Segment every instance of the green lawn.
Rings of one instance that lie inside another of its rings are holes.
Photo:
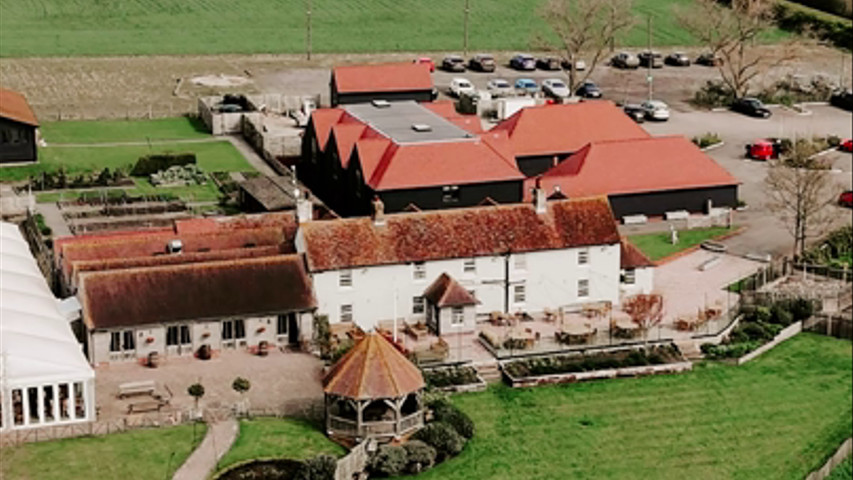
[[[127,0],[119,1],[41,0],[35,4],[30,0],[1,0],[0,5],[0,57],[107,55],[196,54],[236,53],[301,53],[305,51],[305,1],[271,2],[260,0]],[[461,50],[463,42],[463,0],[312,0],[312,43],[315,52],[430,51]],[[469,17],[469,44],[471,50],[527,50],[535,34],[544,30],[536,11],[543,1],[473,0]],[[656,46],[695,44],[693,37],[678,25],[672,11],[672,5],[689,4],[691,0],[634,0],[634,9],[638,18],[637,25],[624,39],[627,46],[644,46],[646,42],[646,17],[654,17],[653,41]],[[775,31],[770,40],[783,35]]]
[[[853,427],[853,354],[849,341],[803,333],[756,360],[740,367],[713,363],[698,365],[694,372],[680,375],[612,380],[514,390],[500,385],[481,393],[453,396],[453,401],[473,418],[478,431],[461,455],[417,478],[424,480],[483,479],[497,480],[594,479],[678,479],[801,480],[808,472],[820,466],[848,435]]]
[[[669,232],[635,235],[629,236],[630,241],[636,246],[648,257],[654,261],[661,259],[683,250],[690,248],[703,242],[732,232],[732,230],[724,227],[713,227],[709,228],[701,228],[689,230],[678,230],[678,243],[674,245],[670,243],[671,237]]]
[[[208,138],[212,136],[206,131],[202,120],[186,117],[177,117],[148,120],[95,120],[46,122],[40,125],[40,133],[48,144],[58,143],[77,144],[124,142],[144,142],[150,140],[168,140]]]
[[[112,169],[132,166],[140,156],[153,153],[174,152],[195,152],[198,164],[205,172],[224,171],[252,171],[253,169],[239,152],[227,140],[213,142],[197,143],[182,143],[158,144],[151,147],[145,146],[81,147],[45,147],[39,149],[39,163],[17,167],[8,167],[0,168],[0,181],[26,180],[28,176],[44,171],[54,171],[63,166],[70,175],[94,171],[107,167]]]
[[[98,480],[145,480],[170,478],[195,447],[192,424],[169,428],[133,430],[128,432],[103,436],[70,439],[27,444],[3,449],[0,455],[0,478],[20,480],[62,480],[75,479]],[[196,425],[196,441],[200,442],[205,433],[206,425]]]
[[[256,418],[251,420],[241,420],[240,425],[240,433],[231,449],[222,459],[219,464],[221,469],[244,460],[262,458],[285,458],[299,460],[307,459],[322,453],[330,454],[337,457],[342,456],[345,452],[343,448],[330,440],[315,426],[298,420],[271,418]]]
[[[853,456],[848,456],[844,461],[832,470],[830,474],[825,480],[850,480],[853,476]]]

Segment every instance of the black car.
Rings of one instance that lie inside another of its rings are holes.
[[[536,59],[536,67],[539,69],[550,71],[560,70],[561,68],[560,60],[555,57],[541,57]]]
[[[469,63],[468,68],[472,70],[477,70],[483,72],[494,72],[496,67],[496,63],[494,59],[491,55],[485,54],[478,54],[470,59]]]
[[[831,105],[847,110],[853,110],[853,90],[840,90],[835,92],[831,95],[830,100]]]
[[[736,100],[731,106],[732,110],[755,117],[764,118],[768,118],[771,116],[771,112],[763,104],[760,100],[752,97],[744,97]]]
[[[517,54],[512,57],[509,64],[511,68],[522,71],[531,71],[536,69],[536,63],[534,57],[528,54]]]
[[[711,53],[703,53],[696,59],[695,63],[700,65],[711,66],[715,66],[724,64],[722,58]]]
[[[628,104],[630,105],[624,105],[623,110],[624,112],[637,123],[643,123],[645,120],[645,110],[639,105]]]
[[[691,62],[690,58],[686,54],[682,52],[675,52],[668,55],[665,59],[665,64],[673,66],[690,66]]]
[[[460,56],[456,55],[449,55],[442,60],[441,67],[444,70],[450,72],[465,72],[465,63],[464,59]]]
[[[602,93],[598,86],[594,83],[590,81],[585,81],[575,92],[576,95],[585,98],[602,98]]]
[[[638,57],[641,67],[661,68],[664,66],[663,57],[659,52],[649,51],[644,51],[639,54]]]

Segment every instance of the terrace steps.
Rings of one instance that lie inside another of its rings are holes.
[[[675,344],[686,359],[691,361],[700,360],[704,358],[704,357],[699,346],[695,340],[685,339],[687,340],[680,340],[674,341]]]
[[[477,371],[478,375],[487,383],[498,383],[502,381],[502,374],[498,365],[497,362],[490,362],[484,363],[475,364],[474,367]]]

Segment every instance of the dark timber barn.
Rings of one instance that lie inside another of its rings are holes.
[[[427,65],[416,63],[391,63],[387,64],[347,66],[335,67],[332,72],[330,83],[330,99],[332,107],[342,104],[368,103],[374,100],[382,100],[393,101],[412,100],[420,102],[427,102],[433,100],[434,96],[432,79]]]
[[[37,161],[36,130],[38,126],[38,122],[32,110],[22,94],[0,87],[0,162],[14,162]]]

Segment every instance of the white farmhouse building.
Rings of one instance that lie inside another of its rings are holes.
[[[296,250],[304,254],[312,276],[318,304],[316,314],[328,316],[330,323],[353,322],[367,331],[379,322],[394,319],[414,321],[426,320],[427,306],[424,295],[428,287],[443,274],[449,275],[476,299],[476,314],[485,316],[491,312],[534,313],[563,308],[573,309],[587,303],[604,301],[618,304],[620,300],[621,253],[619,233],[606,197],[597,197],[546,202],[541,192],[535,204],[500,205],[448,210],[384,215],[379,204],[373,217],[301,222],[296,238]],[[460,328],[468,324],[460,319]]]

